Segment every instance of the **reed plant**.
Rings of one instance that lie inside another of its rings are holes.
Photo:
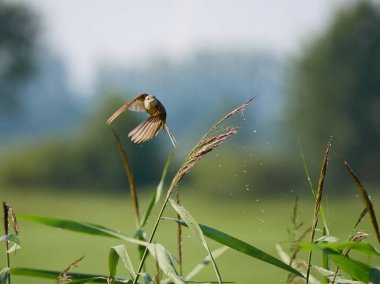
[[[229,118],[244,110],[255,98],[251,98],[247,101],[224,116],[203,135],[185,158],[165,192],[165,181],[174,153],[170,153],[162,172],[161,178],[145,210],[141,208],[132,169],[126,151],[116,130],[112,130],[128,180],[136,227],[135,231],[128,234],[101,225],[88,222],[33,215],[19,215],[18,219],[31,221],[52,227],[90,235],[94,237],[107,237],[120,240],[120,244],[109,248],[109,271],[107,275],[72,272],[84,259],[80,258],[67,265],[62,271],[17,267],[11,267],[11,254],[20,248],[18,224],[12,207],[4,202],[4,235],[0,237],[0,241],[5,242],[6,256],[6,266],[0,271],[0,284],[10,284],[13,276],[33,277],[51,279],[57,283],[153,283],[232,283],[235,279],[224,279],[216,261],[226,250],[231,249],[290,273],[284,282],[288,283],[380,283],[380,269],[374,266],[349,257],[350,251],[358,251],[379,261],[380,257],[378,246],[380,242],[379,228],[374,210],[373,202],[364,186],[347,162],[337,157],[357,186],[364,205],[363,211],[354,225],[354,230],[346,242],[339,242],[332,236],[322,204],[322,199],[332,144],[332,138],[328,142],[322,163],[319,180],[315,189],[308,170],[302,150],[301,154],[306,174],[314,199],[314,212],[311,225],[304,228],[306,223],[299,220],[298,199],[296,200],[291,219],[292,226],[289,232],[290,249],[287,253],[281,244],[276,245],[280,258],[271,255],[248,243],[218,229],[199,223],[188,210],[180,204],[180,183],[184,176],[188,174],[194,166],[210,152],[238,133],[238,127],[224,125]],[[183,267],[182,228],[190,230],[207,254],[206,258],[192,269]],[[177,249],[177,257],[166,249],[162,243],[156,241],[157,232],[162,222],[174,222],[177,226]],[[365,241],[369,234],[365,232],[355,231],[356,227],[368,214],[378,243],[377,247]],[[194,280],[198,273],[210,264],[215,272],[215,279]],[[126,243],[135,245],[139,253],[138,266],[134,267],[130,254],[126,247]],[[172,207],[177,214],[173,217],[163,216],[168,205]],[[209,238],[221,245],[218,249],[211,251],[208,242]],[[119,262],[123,266],[126,277],[116,277]],[[314,264],[315,254],[321,254],[322,266]],[[152,217],[154,221],[152,231],[147,233],[147,223]],[[307,259],[303,259],[300,255],[305,251],[309,252]],[[147,258],[154,259],[155,266],[147,263]],[[159,209],[158,214],[154,216],[155,208]],[[322,217],[322,229],[318,226]],[[323,236],[315,238],[321,231]]]

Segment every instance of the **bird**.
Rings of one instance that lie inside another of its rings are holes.
[[[167,125],[166,120],[167,113],[163,105],[155,96],[144,93],[137,96],[126,103],[113,113],[109,118],[106,123],[109,125],[121,114],[127,110],[135,111],[140,112],[146,111],[149,115],[149,117],[132,130],[128,135],[134,143],[138,144],[152,139],[158,134],[161,129],[168,135],[174,147],[176,147],[177,142],[174,137],[172,133]]]

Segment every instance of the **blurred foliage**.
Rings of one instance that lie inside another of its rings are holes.
[[[275,196],[283,198],[302,188],[307,188],[306,179],[300,162],[294,167],[289,165],[294,165],[294,159],[283,153],[275,152],[276,151],[259,153],[240,149],[233,145],[230,145],[224,149],[215,151],[215,155],[211,155],[204,160],[200,162],[190,175],[188,186],[193,191],[198,191],[212,196],[216,199],[256,199],[265,196]],[[310,193],[306,190],[303,193],[301,189],[301,195]]]
[[[12,152],[8,152],[2,160],[0,166],[0,179],[2,183],[14,186],[44,186],[101,189],[108,188],[112,189],[125,188],[128,183],[118,149],[110,128],[105,122],[112,113],[125,102],[115,97],[102,102],[96,111],[91,114],[87,121],[73,137],[60,137],[53,140],[41,142],[34,145],[28,145],[22,148],[18,147]],[[145,116],[132,112],[127,112],[114,122],[113,126],[121,138],[132,166],[138,189],[141,184],[150,184],[154,182],[158,182],[165,159],[169,152],[163,153],[159,140],[155,139],[142,145],[133,144],[128,137],[129,131],[137,125]]]
[[[358,3],[338,13],[334,21],[326,33],[312,43],[305,51],[303,55],[296,63],[293,84],[291,88],[291,96],[289,113],[291,122],[290,127],[302,143],[305,149],[319,149],[312,154],[308,151],[306,156],[313,159],[321,155],[322,150],[330,135],[334,137],[333,150],[346,159],[359,170],[359,175],[370,180],[378,178],[378,174],[374,171],[380,160],[380,24],[380,6],[367,1],[359,1]]]
[[[17,101],[16,97],[18,89],[18,84],[30,75],[34,68],[34,55],[39,27],[36,15],[28,7],[18,3],[11,3],[0,1],[0,86],[0,108],[7,110],[11,110],[17,105]]]

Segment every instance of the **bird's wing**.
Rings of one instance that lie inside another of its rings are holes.
[[[147,141],[155,137],[163,126],[164,125],[164,121],[158,116],[151,116],[141,123],[128,134],[128,137],[131,137],[131,140],[135,143],[139,143]]]
[[[107,124],[111,124],[119,115],[128,109],[134,111],[145,111],[144,104],[145,96],[146,98],[147,94],[143,94],[136,96],[136,97],[129,101],[121,107],[113,114],[111,116],[107,121]]]

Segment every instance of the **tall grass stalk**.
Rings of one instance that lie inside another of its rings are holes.
[[[5,202],[3,202],[3,220],[5,236],[9,234],[9,207],[7,203]],[[10,266],[10,256],[8,252],[9,250],[9,242],[7,241],[5,241],[5,246],[6,262],[6,266],[9,270]],[[11,284],[11,277],[9,273],[8,278],[8,283]]]
[[[313,222],[311,232],[311,243],[315,242],[314,241],[315,231],[318,223],[322,198],[323,189],[327,168],[329,152],[331,147],[332,142],[332,138],[331,136],[328,142],[325,152],[323,162],[319,179],[318,186],[315,197],[315,204]],[[311,249],[309,253],[308,262],[306,276],[306,283],[308,284],[309,282],[310,271],[311,265],[312,253]]]
[[[126,153],[122,144],[119,137],[114,129],[115,128],[111,128],[114,136],[116,140],[123,163],[124,168],[128,178],[129,186],[132,200],[135,212],[136,226],[138,230],[140,226],[140,220],[139,205],[137,193],[133,174],[130,166],[127,157]]]
[[[12,207],[7,203],[3,201],[3,221],[4,227],[5,237],[8,237],[10,234],[10,223],[12,223],[14,232],[17,236],[19,234],[19,230],[17,221],[16,216],[14,212]],[[11,268],[9,240],[7,238],[5,241],[5,246],[6,252],[5,250],[6,258],[6,268],[9,269]],[[8,277],[8,284],[11,284],[11,277],[9,272],[7,279]]]
[[[178,254],[179,266],[180,274],[183,275],[183,264],[182,245],[182,227],[178,222],[177,227],[177,238],[178,250]],[[176,195],[176,201],[179,206],[180,204],[180,193],[178,189],[177,188]],[[177,215],[177,219],[181,221],[181,217],[178,212]]]
[[[316,192],[312,182],[311,178],[309,174],[308,166],[307,166],[303,151],[301,147],[302,146],[299,146],[302,160],[305,172],[310,188],[315,199],[316,195]],[[324,232],[328,235],[330,234],[330,230],[329,230],[325,215],[322,204],[320,207],[320,212],[323,223],[323,227],[326,232]]]
[[[148,241],[150,243],[152,242],[158,228],[161,218],[173,191],[177,187],[179,183],[182,179],[200,159],[215,148],[223,143],[227,139],[237,133],[236,129],[232,127],[222,128],[218,128],[225,120],[239,112],[243,110],[254,98],[253,97],[243,104],[226,115],[210,128],[202,137],[188,155],[174,177],[171,183],[167,192],[166,197],[162,206],[160,210]],[[148,249],[145,249],[143,256],[141,260],[137,271],[137,275],[132,284],[136,284],[139,278],[139,274],[141,271],[145,262],[148,253]],[[216,132],[220,133],[210,137],[210,133],[211,134]]]
[[[370,197],[368,193],[357,176],[350,167],[347,162],[348,161],[344,161],[342,158],[338,158],[343,165],[346,170],[353,179],[357,186],[361,197],[363,201],[365,204],[366,208],[370,215],[372,225],[376,234],[376,237],[379,244],[380,244],[380,232],[379,227],[374,210],[374,206],[373,205]]]

